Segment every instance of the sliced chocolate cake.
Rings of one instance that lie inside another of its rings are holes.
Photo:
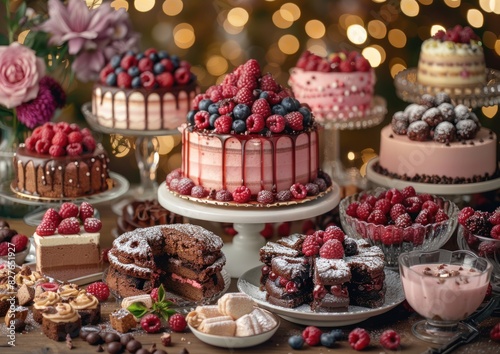
[[[325,310],[329,312],[340,311],[346,311],[350,303],[347,285],[351,278],[351,271],[347,263],[342,259],[330,259],[319,257],[313,258],[314,270],[313,281],[314,285],[313,300],[311,304],[311,310],[316,311]]]

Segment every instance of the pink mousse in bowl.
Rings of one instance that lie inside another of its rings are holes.
[[[492,266],[489,261],[476,255],[469,251],[456,251],[439,250],[431,252],[421,252],[417,251],[401,254],[399,258],[400,273],[406,298],[408,302],[418,313],[436,326],[452,324],[464,319],[473,313],[483,302],[491,276]]]

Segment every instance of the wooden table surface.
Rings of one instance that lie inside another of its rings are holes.
[[[292,335],[301,333],[305,326],[292,323],[282,319],[280,327],[274,336],[266,342],[254,347],[242,349],[230,349],[215,347],[204,343],[199,340],[188,330],[184,333],[172,333],[172,346],[164,348],[160,341],[160,334],[154,335],[146,335],[141,330],[135,335],[142,343],[144,348],[148,348],[153,344],[171,354],[181,353],[185,349],[191,354],[231,353],[235,352],[248,353],[281,353],[285,354],[302,352],[313,353],[356,353],[349,345],[347,341],[341,341],[336,343],[334,348],[304,346],[301,350],[293,350],[287,343],[288,338]],[[428,344],[417,339],[411,334],[411,325],[422,318],[418,315],[407,311],[402,304],[390,311],[354,325],[341,327],[346,333],[356,327],[363,327],[369,331],[371,338],[371,344],[362,352],[371,353],[390,353],[395,351],[386,350],[379,344],[379,336],[385,329],[395,329],[401,336],[401,347],[397,350],[402,353],[423,353],[429,348]],[[0,353],[95,353],[97,348],[92,346],[78,338],[73,339],[74,348],[70,350],[64,342],[56,342],[46,337],[42,332],[40,327],[30,326],[28,333],[15,333],[15,347],[6,346],[8,340],[3,317],[0,326]],[[453,353],[500,353],[500,343],[489,340],[489,332],[492,326],[500,321],[499,317],[492,317],[481,324],[481,336],[471,344],[460,347]],[[111,203],[95,205],[101,214],[103,225],[101,232],[101,247],[110,247],[113,237],[112,230],[116,225],[116,216],[111,209]],[[18,232],[30,235],[34,232],[35,227],[26,225],[22,219],[3,218]],[[102,321],[106,323],[109,313],[118,306],[112,298],[102,305]],[[236,287],[236,279],[233,279],[229,291],[238,291]],[[446,247],[457,247],[453,240]],[[320,328],[326,332],[333,328]],[[227,238],[223,237],[225,242],[231,242]],[[191,219],[192,224],[199,222]]]

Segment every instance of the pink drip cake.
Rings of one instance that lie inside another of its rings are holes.
[[[188,115],[188,123],[182,126],[182,167],[167,176],[167,186],[171,191],[193,198],[201,198],[223,202],[269,204],[316,197],[327,190],[331,184],[330,178],[320,171],[319,150],[319,132],[312,113],[292,96],[290,91],[278,84],[270,74],[262,75],[259,64],[254,60],[250,60],[226,76],[222,84],[210,87],[206,92],[197,96],[193,103],[193,109]]]
[[[423,183],[456,184],[480,182],[494,178],[498,175],[497,156],[497,136],[492,130],[482,127],[476,115],[463,105],[452,105],[447,94],[441,93],[435,96],[423,95],[421,104],[410,104],[404,111],[396,112],[392,119],[392,123],[381,130],[380,154],[378,163],[374,165],[375,170],[380,173],[398,179]]]
[[[349,113],[363,111],[370,107],[373,96],[376,79],[374,71],[367,60],[357,52],[333,54],[327,58],[323,58],[307,51],[302,54],[295,67],[291,69],[289,83],[297,99],[309,106],[318,120],[322,117],[326,117],[332,114],[337,115],[344,114],[345,119],[349,119]]]
[[[127,53],[113,57],[101,71],[100,76],[100,81],[94,85],[92,96],[92,112],[98,124],[106,128],[141,130],[169,130],[176,129],[184,120],[186,115],[190,108],[190,104],[198,90],[195,77],[190,71],[190,64],[171,54],[151,48],[142,53]]]

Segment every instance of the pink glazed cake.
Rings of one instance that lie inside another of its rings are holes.
[[[326,59],[306,51],[299,60],[296,67],[292,68],[289,81],[295,95],[298,100],[309,105],[310,109],[318,116],[323,116],[331,112],[340,112],[362,111],[370,106],[373,96],[376,79],[375,74],[368,61],[360,54],[356,52],[333,54]]]
[[[269,74],[261,75],[259,64],[254,60],[250,60],[227,75],[222,84],[209,88],[206,93],[198,95],[193,104],[193,109],[188,115],[188,123],[182,126],[182,169],[171,172],[167,177],[167,186],[172,191],[195,198],[206,198],[224,202],[272,204],[276,202],[285,202],[318,196],[331,185],[330,178],[319,170],[319,129],[309,109],[303,106]]]
[[[436,96],[424,95],[421,104],[411,104],[404,111],[396,112],[392,119],[392,123],[381,130],[379,160],[374,166],[375,171],[393,178],[423,183],[455,184],[481,182],[497,176],[497,135],[491,130],[480,126],[479,119],[463,105],[454,106],[450,103],[449,98],[445,93]]]
[[[142,53],[132,53],[128,52],[122,55],[113,57],[102,70],[100,74],[100,81],[95,84],[92,93],[92,112],[95,116],[98,124],[104,127],[117,129],[146,130],[175,130],[184,120],[187,113],[190,109],[190,104],[198,90],[195,77],[190,71],[190,64],[177,58],[163,51],[151,48]]]

